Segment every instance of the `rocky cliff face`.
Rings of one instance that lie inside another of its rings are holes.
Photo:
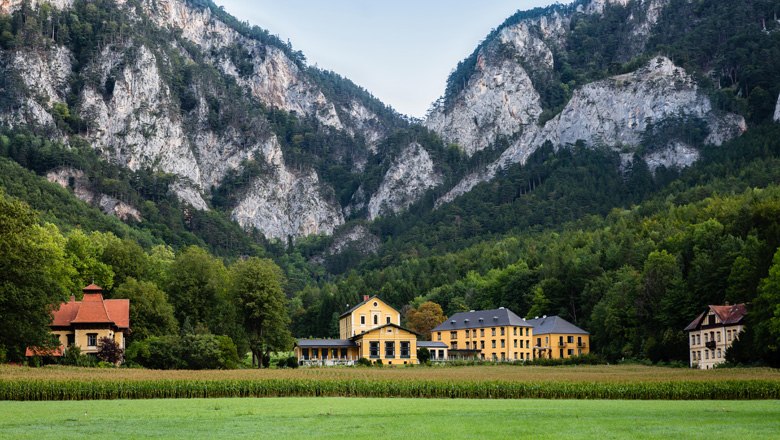
[[[436,170],[429,154],[419,143],[411,143],[399,156],[385,175],[383,180],[378,190],[371,198],[368,204],[369,219],[374,219],[382,215],[397,213],[408,208],[413,203],[417,201],[427,190],[439,186],[442,182],[442,177]]]
[[[283,239],[312,234],[329,233],[344,222],[340,207],[332,195],[333,191],[312,169],[288,169],[278,139],[264,119],[243,115],[242,125],[231,123],[218,131],[213,129],[213,95],[229,99],[211,80],[195,78],[187,86],[194,102],[193,110],[183,110],[170,82],[172,65],[171,52],[194,64],[202,63],[215,69],[243,90],[245,105],[256,102],[307,118],[314,118],[320,125],[365,139],[368,152],[389,132],[380,118],[356,98],[339,105],[327,97],[300,64],[279,48],[245,36],[223,22],[207,8],[199,8],[181,0],[144,0],[140,9],[125,6],[125,0],[115,0],[124,13],[139,19],[142,14],[162,29],[168,29],[200,50],[196,57],[176,40],[138,43],[132,37],[113,44],[102,45],[101,52],[78,73],[74,73],[75,57],[67,47],[51,44],[47,50],[20,48],[17,52],[0,54],[10,72],[18,76],[28,90],[15,111],[0,114],[0,122],[13,126],[46,127],[68,143],[68,135],[55,127],[54,105],[65,105],[74,75],[87,79],[79,93],[77,106],[69,109],[89,124],[83,135],[109,160],[134,170],[149,168],[177,176],[177,181],[171,188],[181,200],[200,210],[209,209],[209,191],[221,184],[228,172],[240,172],[244,161],[255,160],[268,164],[272,172],[249,183],[242,191],[232,215],[244,227],[258,229],[269,237]],[[228,54],[232,49],[245,55],[251,64],[251,73],[239,71]],[[7,13],[18,8],[22,0],[0,1],[0,11]],[[72,0],[49,1],[59,9],[72,6]],[[81,197],[95,204],[97,197]],[[366,152],[357,155],[364,164]]]
[[[576,89],[562,110],[552,120],[540,125],[541,105],[539,95],[529,77],[551,75],[556,66],[554,53],[566,50],[574,16],[578,14],[603,14],[608,5],[628,8],[631,28],[621,46],[628,52],[640,53],[668,0],[649,0],[638,2],[626,0],[594,0],[573,10],[555,9],[544,15],[525,19],[500,29],[494,38],[481,46],[475,68],[463,90],[448,103],[439,102],[424,124],[449,141],[458,144],[469,155],[491,145],[500,136],[510,139],[512,144],[495,162],[465,177],[437,202],[437,207],[471,190],[476,184],[492,179],[500,169],[516,163],[524,163],[533,152],[547,141],[558,147],[581,142],[593,146],[607,146],[634,152],[638,151],[643,138],[651,128],[675,118],[691,118],[704,121],[709,132],[706,143],[718,145],[742,133],[747,128],[742,117],[715,112],[706,94],[701,92],[693,78],[666,58],[658,57],[637,71],[584,85]],[[699,157],[695,148],[677,139],[645,153],[645,159],[652,170],[660,166],[683,167],[691,164]]]
[[[685,116],[704,121],[709,131],[705,143],[718,145],[746,131],[745,118],[731,114],[724,114],[714,111],[708,97],[700,91],[693,78],[666,58],[658,57],[649,62],[646,66],[632,73],[613,77],[587,85],[575,92],[573,96],[561,113],[541,127],[533,125],[493,163],[481,171],[467,176],[436,203],[440,206],[467,192],[477,184],[492,179],[500,169],[516,163],[524,163],[533,152],[548,141],[555,147],[561,147],[579,142],[592,146],[605,146],[623,150],[638,151],[642,138],[650,126]],[[677,139],[645,157],[653,170],[658,166],[688,166],[698,158],[698,154],[694,148]]]

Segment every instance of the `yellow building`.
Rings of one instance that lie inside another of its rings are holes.
[[[503,307],[498,309],[457,313],[443,323],[432,330],[431,337],[433,342],[442,342],[449,347],[448,354],[450,359],[478,359],[492,361],[521,361],[533,359],[532,339],[534,335],[534,330],[531,324],[511,311]]]
[[[340,316],[339,321],[340,339],[298,339],[295,349],[295,354],[301,365],[351,365],[361,358],[365,358],[374,362],[379,361],[386,365],[417,364],[417,334],[400,326],[400,313],[377,297],[364,296],[363,301]]]
[[[52,350],[42,350],[32,347],[27,349],[26,356],[62,356],[64,347],[75,345],[79,347],[82,353],[91,354],[97,353],[99,341],[105,337],[112,339],[118,344],[120,348],[124,349],[126,336],[130,329],[129,299],[113,299],[105,300],[102,295],[103,289],[95,284],[83,288],[83,297],[81,301],[76,301],[75,297],[71,296],[70,301],[62,304],[53,312],[52,321],[50,327],[60,346]]]
[[[533,326],[534,342],[533,348],[534,352],[534,358],[539,358],[558,359],[581,355],[588,354],[590,346],[589,333],[560,317],[556,316],[543,316],[542,318],[538,318],[527,320]]]

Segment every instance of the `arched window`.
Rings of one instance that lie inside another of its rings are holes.
[[[378,317],[379,319],[378,315],[374,315],[374,325],[378,325]]]

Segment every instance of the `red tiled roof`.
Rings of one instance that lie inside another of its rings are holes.
[[[685,329],[685,331],[691,331],[697,329],[702,323],[704,319],[708,314],[710,310],[717,315],[722,325],[732,325],[740,323],[747,313],[747,310],[745,304],[737,304],[735,305],[710,305],[708,310],[697,316]]]
[[[104,301],[109,316],[118,328],[130,328],[130,316],[129,312],[130,306],[130,299],[112,299]]]
[[[59,357],[63,355],[63,348],[64,347],[60,346],[54,349],[42,349],[38,347],[27,347],[25,355],[26,357],[39,356],[48,356]]]
[[[75,319],[78,312],[80,303],[75,301],[76,300],[72,298],[69,302],[61,304],[59,309],[53,312],[53,319],[52,326],[69,326],[71,322]]]
[[[103,290],[103,288],[93,283],[84,288],[83,291],[84,292],[102,292]]]
[[[53,312],[53,317],[52,326],[67,327],[74,323],[107,324],[114,324],[120,328],[129,328],[130,323],[129,314],[129,299],[114,299],[104,300],[101,294],[97,293],[85,293],[82,301],[76,301],[73,297],[69,302],[61,304],[59,309]]]

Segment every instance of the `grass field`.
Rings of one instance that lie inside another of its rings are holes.
[[[729,438],[776,439],[780,432],[780,401],[735,402],[731,401],[668,402],[648,401],[500,400],[461,400],[306,398],[277,398],[273,399],[210,399],[56,402],[0,402],[0,438],[30,439],[97,438],[340,438],[413,438],[482,439],[521,438],[589,438],[598,439],[621,438],[664,438],[709,439],[727,433]]]
[[[498,365],[446,367],[380,368],[314,368],[257,370],[191,371],[184,370],[162,371],[135,369],[96,369],[56,366],[33,368],[5,365],[0,365],[0,381],[11,381],[25,379],[60,381],[75,380],[103,381],[184,380],[252,380],[275,379],[335,380],[430,381],[480,382],[491,381],[526,382],[597,382],[620,383],[671,382],[710,382],[730,380],[763,380],[780,382],[780,370],[764,368],[700,370],[632,365],[567,366],[550,367]]]

